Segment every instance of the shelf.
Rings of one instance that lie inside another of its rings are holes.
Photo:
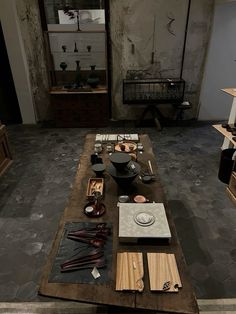
[[[221,90],[230,95],[234,97],[236,97],[236,88],[224,88],[226,89],[221,89]]]
[[[45,33],[106,33],[106,30],[80,30],[81,31],[75,30],[52,30],[48,31],[45,31]]]
[[[231,133],[232,132],[229,132],[219,124],[220,125],[213,125],[213,127],[223,135],[234,145],[236,145],[236,141],[235,141],[231,138],[234,137]]]
[[[84,90],[72,89],[53,89],[48,92],[52,95],[57,94],[89,94],[107,94],[108,92],[108,90],[106,88],[102,87],[94,89],[83,91]]]

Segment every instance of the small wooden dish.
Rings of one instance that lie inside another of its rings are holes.
[[[103,196],[104,184],[104,179],[102,178],[90,178],[88,181],[87,190],[87,194],[86,192],[87,199],[92,200],[94,199],[94,193],[96,192],[100,192],[101,196]]]
[[[125,152],[129,153],[133,152],[137,150],[137,144],[133,142],[124,142],[122,143],[116,144],[115,147],[115,151],[120,152]]]

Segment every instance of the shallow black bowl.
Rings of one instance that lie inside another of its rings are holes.
[[[140,172],[141,168],[139,164],[133,161],[131,161],[126,167],[126,168],[121,171],[117,170],[112,164],[109,165],[107,169],[108,172],[116,182],[118,185],[123,186],[127,185],[132,183],[134,179],[135,179]],[[132,169],[131,165],[133,165],[134,168]]]

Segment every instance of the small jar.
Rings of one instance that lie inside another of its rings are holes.
[[[138,143],[137,145],[137,149],[140,151],[143,151],[144,148],[142,143]]]
[[[113,151],[113,145],[111,144],[107,144],[106,148],[107,152],[108,153],[112,153]]]
[[[99,153],[102,152],[102,144],[100,143],[95,143],[94,147],[94,151],[95,153]]]

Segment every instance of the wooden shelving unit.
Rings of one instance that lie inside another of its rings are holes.
[[[218,131],[226,138],[227,138],[235,147],[236,143],[232,138],[234,137],[231,132],[229,132],[224,128],[220,125],[222,124],[216,124],[218,125],[213,125],[214,128]]]
[[[53,123],[58,127],[104,127],[108,125],[110,114],[110,83],[108,70],[109,64],[109,58],[110,54],[107,41],[109,32],[106,25],[109,21],[109,1],[103,1],[95,6],[90,7],[89,1],[74,5],[73,10],[77,11],[77,15],[73,15],[75,24],[68,23],[67,19],[59,14],[64,9],[62,4],[59,10],[57,4],[52,4],[54,12],[54,16],[48,18],[48,6],[44,4],[44,0],[38,0],[40,9],[42,27],[44,35],[48,69],[48,74],[50,85],[49,91]],[[80,14],[84,10],[92,15],[85,23]],[[95,77],[99,78],[99,82],[96,87],[90,84],[88,80],[89,76],[90,79]],[[100,13],[91,12],[100,10]],[[100,21],[98,24],[96,20]]]
[[[223,141],[222,149],[232,148],[236,146],[236,141],[233,140],[234,134],[233,136],[231,132],[229,132],[219,124],[215,125],[213,125],[214,128],[221,133],[224,137],[224,143]],[[228,124],[234,124],[236,121],[236,88],[227,88],[221,90],[231,96],[233,96],[233,100],[229,117],[228,122]],[[229,185],[226,189],[226,192],[229,197],[234,204],[236,205],[236,198],[235,189],[232,189],[233,182],[235,182],[235,175],[232,171],[231,178]]]

